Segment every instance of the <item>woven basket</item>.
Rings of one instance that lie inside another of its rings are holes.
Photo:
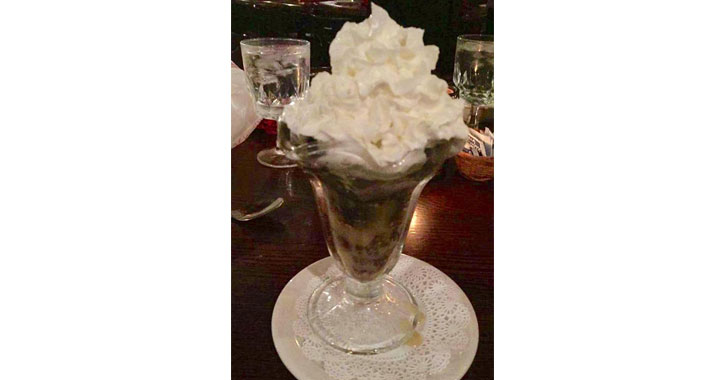
[[[492,180],[494,173],[494,157],[476,157],[464,152],[460,152],[454,157],[458,168],[461,175],[468,179],[481,182]]]

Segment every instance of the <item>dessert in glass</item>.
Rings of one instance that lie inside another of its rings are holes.
[[[330,45],[332,73],[320,73],[313,79],[306,98],[286,108],[280,119],[280,145],[285,154],[308,174],[313,187],[328,249],[344,276],[326,279],[313,293],[308,303],[308,320],[313,331],[324,341],[334,347],[350,353],[371,354],[387,351],[397,347],[411,338],[422,317],[415,300],[407,289],[387,275],[397,262],[403,247],[418,197],[424,187],[444,161],[461,150],[468,132],[461,118],[463,101],[448,97],[446,82],[432,75],[438,56],[438,47],[423,45],[423,29],[401,27],[381,8],[372,3],[372,15],[360,24],[347,22]]]

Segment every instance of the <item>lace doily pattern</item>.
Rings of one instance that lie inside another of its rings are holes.
[[[295,303],[296,318],[293,328],[297,343],[306,358],[321,364],[328,376],[335,380],[422,380],[439,373],[448,366],[453,352],[463,350],[470,340],[465,330],[472,319],[469,310],[457,300],[456,293],[442,273],[430,266],[425,266],[406,255],[401,255],[399,262],[391,272],[393,278],[408,288],[415,298],[425,318],[417,330],[422,337],[422,342],[414,347],[404,345],[392,351],[370,356],[350,355],[332,348],[318,338],[311,329],[306,318],[307,301],[314,290],[328,277],[336,277],[342,274],[335,264],[331,265],[323,277],[313,277]]]

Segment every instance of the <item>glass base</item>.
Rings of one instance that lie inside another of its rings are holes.
[[[406,288],[386,275],[380,282],[363,284],[344,277],[328,279],[313,292],[308,303],[308,320],[312,329],[323,341],[340,350],[355,354],[375,354],[391,350],[410,340],[414,335],[416,326],[422,321],[423,317],[414,298]],[[371,297],[359,297],[352,293],[371,295]]]
[[[257,161],[261,164],[268,167],[275,168],[292,168],[297,166],[295,162],[290,160],[286,157],[282,151],[275,148],[271,148],[260,151],[257,156]]]

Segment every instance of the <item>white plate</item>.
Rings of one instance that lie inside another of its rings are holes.
[[[293,326],[298,317],[295,305],[299,298],[308,292],[308,283],[319,278],[323,278],[334,262],[330,256],[310,265],[291,279],[282,291],[277,300],[272,314],[272,334],[275,347],[282,361],[289,371],[299,380],[337,380],[341,378],[349,378],[348,374],[332,378],[325,370],[325,361],[309,360],[301,348],[303,339],[295,334]],[[439,368],[420,380],[457,380],[463,377],[473,361],[478,345],[478,325],[473,307],[463,291],[448,276],[429,264],[407,255],[401,255],[400,261],[391,275],[400,281],[396,272],[399,266],[404,266],[406,271],[423,269],[425,273],[433,274],[443,282],[451,301],[465,308],[468,314],[463,313],[467,321],[464,327],[460,327],[460,333],[467,337],[465,343],[451,350],[445,367]],[[366,356],[354,355],[347,355],[345,360],[365,360]],[[389,352],[393,356],[400,355],[401,350],[412,350],[406,346]],[[423,303],[420,297],[417,302]],[[412,290],[410,284],[405,284]]]

